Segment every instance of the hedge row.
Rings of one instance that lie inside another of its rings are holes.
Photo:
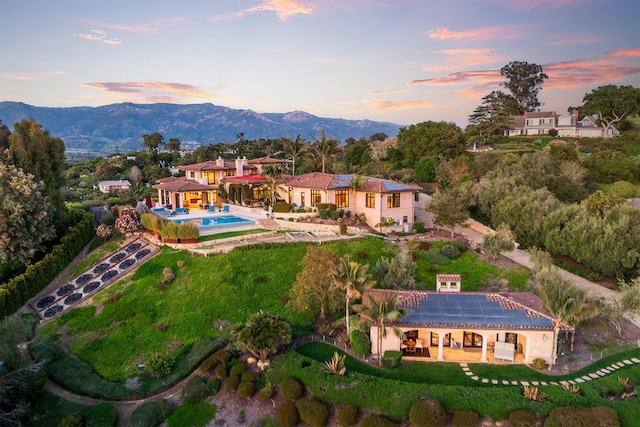
[[[76,211],[76,225],[70,233],[62,238],[58,244],[39,262],[29,265],[24,273],[13,278],[9,281],[0,285],[0,319],[12,314],[47,286],[75,257],[91,240],[95,234],[95,217],[90,213],[82,211]]]

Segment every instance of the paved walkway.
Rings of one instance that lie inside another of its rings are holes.
[[[501,380],[495,379],[481,378],[473,373],[469,368],[467,363],[459,363],[462,369],[468,377],[475,381],[486,384],[490,383],[496,385],[521,385],[525,386],[552,385],[559,386],[581,384],[613,373],[626,366],[636,364],[640,364],[640,359],[636,358],[622,360],[622,362],[614,363],[607,367],[585,375],[576,378],[572,380],[550,381],[531,381]]]

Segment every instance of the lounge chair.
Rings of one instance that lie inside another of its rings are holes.
[[[220,211],[220,212],[227,213],[229,212],[229,205],[225,205]]]
[[[214,205],[210,205],[212,206],[209,206],[208,211],[210,213],[215,213],[216,209]]]

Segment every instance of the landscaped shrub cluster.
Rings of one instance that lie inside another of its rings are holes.
[[[372,414],[362,417],[362,419],[359,425],[361,427],[392,427],[396,426],[396,423],[380,415]]]
[[[382,361],[382,365],[387,368],[396,368],[400,366],[402,357],[402,351],[394,351],[388,350],[384,353]]]
[[[209,393],[209,389],[203,378],[197,375],[193,375],[187,382],[182,392],[184,402],[189,403],[195,403],[203,400],[207,397]]]
[[[249,398],[253,396],[256,390],[257,376],[255,373],[247,370],[247,366],[244,362],[240,362],[233,365],[229,371],[229,376],[226,381],[226,387],[231,390],[236,390],[240,397]]]
[[[440,265],[445,265],[449,264],[451,260],[446,256],[442,254],[439,248],[435,247],[431,247],[428,251],[425,252],[425,257],[430,263]]]
[[[299,415],[294,401],[286,401],[279,405],[276,411],[276,417],[278,425],[282,427],[293,427],[297,425],[299,421]]]
[[[91,240],[95,234],[95,217],[88,212],[78,211],[71,214],[75,216],[76,225],[70,233],[60,239],[60,243],[55,246],[42,260],[28,266],[25,272],[0,285],[0,319],[13,313],[48,285],[73,259]]]
[[[337,423],[341,426],[346,427],[354,426],[358,422],[359,416],[359,408],[354,406],[348,405],[347,406],[343,406],[337,409],[336,415],[336,419]]]
[[[615,427],[620,425],[617,412],[611,408],[600,406],[599,407],[585,408],[561,407],[553,409],[545,420],[544,427],[582,427],[587,426],[610,427]]]
[[[461,254],[460,250],[456,247],[453,245],[448,244],[443,246],[440,250],[441,253],[448,258],[452,260],[457,259]]]
[[[280,391],[281,395],[287,399],[292,400],[296,400],[302,397],[304,390],[302,384],[296,380],[292,378],[287,378],[280,383]]]
[[[289,203],[282,201],[278,201],[274,204],[273,208],[273,212],[276,213],[286,213],[290,211],[291,206]]]
[[[197,240],[200,235],[197,225],[191,222],[187,222],[179,224],[173,221],[158,217],[157,215],[150,213],[142,213],[140,216],[140,223],[144,229],[149,231],[165,239],[169,239],[177,241],[188,240],[188,241]]]
[[[461,410],[459,411],[455,411],[453,415],[453,427],[477,427],[479,420],[479,416],[476,412],[469,410]]]
[[[513,412],[509,415],[508,422],[509,427],[536,427],[537,423],[535,414],[530,411],[526,410],[519,410]]]
[[[412,405],[409,411],[409,420],[412,426],[419,427],[444,427],[447,417],[445,409],[439,401],[435,400],[419,400]]]
[[[422,221],[416,221],[414,224],[413,228],[415,232],[421,234],[425,232],[425,223]]]
[[[329,410],[326,404],[309,398],[301,398],[296,401],[295,405],[301,420],[313,427],[323,427],[328,423],[329,417]]]
[[[155,377],[162,377],[168,375],[171,371],[172,365],[172,361],[171,357],[167,354],[162,352],[156,352],[149,356],[146,366],[146,371],[151,375]]]
[[[130,418],[128,426],[131,427],[139,427],[158,426],[168,418],[173,412],[175,408],[166,400],[163,399],[146,403],[145,403],[133,411]]]
[[[275,393],[275,389],[272,385],[268,385],[264,387],[264,388],[260,390],[259,394],[259,398],[262,400],[267,401],[273,398],[273,397]]]
[[[359,329],[352,329],[350,335],[350,344],[353,351],[360,355],[365,356],[369,354],[371,345],[369,335],[365,332]]]

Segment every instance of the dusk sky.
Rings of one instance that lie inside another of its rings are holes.
[[[141,0],[4,0],[0,1],[2,60],[0,64],[0,101],[18,101],[48,107],[95,106],[124,102],[147,103],[206,103],[261,112],[286,112],[301,110],[322,117],[387,121],[404,125],[428,121],[454,121],[463,128],[483,96],[500,87],[500,68],[514,60],[539,64],[549,76],[540,95],[542,110],[564,112],[570,106],[580,105],[585,94],[603,84],[640,86],[640,0],[187,0],[183,1]]]

